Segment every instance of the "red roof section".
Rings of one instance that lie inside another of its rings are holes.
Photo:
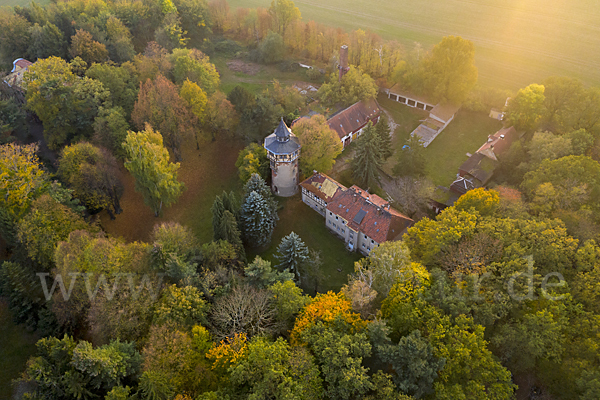
[[[33,64],[33,63],[25,59],[21,58],[17,59],[13,62],[13,68],[11,72],[15,72],[17,69],[18,66],[20,70],[21,69],[26,68]]]
[[[328,176],[322,173],[314,173],[312,176],[300,183],[300,186],[304,188],[314,194],[321,199],[328,203],[333,199],[338,192],[347,190],[347,188]],[[331,196],[321,190],[326,182],[327,180],[339,188]]]
[[[509,149],[511,145],[518,137],[517,133],[514,127],[513,126],[501,129],[492,135],[488,135],[488,141],[476,151],[480,153],[488,149],[492,149],[495,155],[501,154],[505,152]]]
[[[342,139],[351,133],[358,131],[370,121],[377,118],[380,114],[380,109],[378,104],[374,98],[366,101],[360,101],[330,117],[328,120],[329,127],[337,133],[340,139]]]
[[[327,207],[328,210],[348,221],[347,226],[356,231],[365,234],[378,243],[396,239],[400,235],[414,222],[413,220],[390,207],[389,202],[376,195],[368,193],[356,186],[352,186],[351,188],[345,191],[338,191]],[[353,221],[361,209],[366,213],[360,222]]]

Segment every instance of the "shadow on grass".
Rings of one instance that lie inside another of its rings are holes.
[[[319,292],[325,292],[330,290],[337,291],[347,282],[347,276],[354,272],[354,263],[362,257],[357,253],[350,252],[345,249],[344,242],[336,238],[325,226],[325,218],[302,202],[301,194],[288,198],[278,198],[281,207],[278,213],[280,219],[277,224],[269,247],[259,253],[255,250],[248,250],[248,258],[250,262],[257,254],[265,259],[271,261],[273,266],[277,265],[278,261],[274,256],[281,239],[292,231],[299,235],[309,248],[320,252],[323,263],[323,281],[319,286]]]
[[[11,380],[18,378],[25,369],[26,362],[30,356],[34,355],[36,350],[35,343],[39,339],[37,335],[29,332],[21,325],[15,325],[12,320],[7,304],[4,300],[0,299],[0,336],[1,340],[0,351],[0,399],[8,399],[12,398],[13,390]]]

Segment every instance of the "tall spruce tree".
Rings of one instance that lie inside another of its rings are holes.
[[[213,238],[215,241],[221,239],[228,240],[225,233],[222,232],[223,221],[222,221],[225,211],[229,211],[236,221],[239,219],[239,204],[235,195],[232,191],[228,193],[224,191],[220,196],[216,196],[211,208],[212,216],[213,234]]]
[[[369,123],[358,140],[356,152],[351,163],[354,177],[361,186],[365,187],[376,182],[379,183],[379,173],[378,169],[382,164],[382,149],[379,137],[371,123]]]
[[[276,223],[277,215],[267,200],[258,192],[252,191],[246,197],[240,211],[240,219],[242,230],[242,234],[247,245],[254,247],[260,247],[270,243],[272,234]]]
[[[278,203],[274,197],[271,190],[262,177],[258,174],[252,174],[250,178],[244,186],[244,200],[253,190],[260,194],[267,203],[272,214],[275,222],[279,220],[277,213]]]
[[[393,154],[393,149],[391,141],[391,130],[387,118],[383,115],[375,126],[375,131],[380,141],[382,159],[384,161],[388,158]]]
[[[225,210],[221,219],[219,228],[219,232],[221,236],[220,240],[221,239],[225,240],[232,244],[238,251],[240,258],[245,259],[245,252],[241,237],[241,234],[236,217],[228,210]]]
[[[293,232],[283,238],[278,248],[278,253],[275,257],[281,262],[276,266],[281,270],[293,272],[299,282],[301,278],[300,270],[303,264],[307,263],[309,260],[309,252],[308,248],[297,234]]]

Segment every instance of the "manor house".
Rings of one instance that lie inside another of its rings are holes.
[[[414,221],[392,208],[388,202],[377,195],[368,193],[355,185],[347,188],[323,173],[316,173],[301,183],[303,202],[325,217],[325,221],[327,228],[345,242],[347,248],[352,251],[358,251],[367,256],[373,248],[384,241],[399,240]]]

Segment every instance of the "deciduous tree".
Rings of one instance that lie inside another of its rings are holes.
[[[420,76],[424,81],[423,85],[427,93],[438,101],[460,104],[465,100],[477,81],[477,69],[474,64],[475,47],[471,41],[464,39],[459,36],[445,36],[421,62],[419,66]]]
[[[315,115],[309,118],[301,118],[293,127],[294,134],[298,137],[302,146],[302,153],[300,159],[300,170],[305,176],[309,176],[313,170],[324,172],[329,171],[335,163],[335,158],[342,152],[343,148],[342,144],[336,132],[330,128],[324,116],[320,115]]]
[[[84,142],[69,146],[62,151],[59,163],[59,173],[63,180],[74,190],[73,195],[78,198],[92,211],[105,208],[112,217],[122,211],[119,200],[123,190],[122,184],[118,178],[118,168],[115,158],[105,150]]]
[[[537,127],[545,111],[544,106],[545,97],[544,92],[544,86],[536,84],[532,84],[519,90],[516,96],[510,100],[506,109],[506,119],[508,123],[514,125],[517,130],[533,131]]]
[[[95,41],[90,33],[82,29],[78,29],[75,35],[71,36],[71,45],[69,53],[74,58],[78,56],[90,65],[95,62],[98,63],[106,61],[108,57],[108,52],[105,45]]]
[[[141,84],[139,94],[132,113],[132,119],[138,129],[142,129],[148,124],[159,131],[164,138],[166,146],[173,152],[176,161],[181,161],[181,146],[185,139],[191,138],[194,133],[193,124],[189,124],[191,116],[184,100],[180,97],[177,87],[165,78],[159,75],[154,81],[147,80],[145,83]]]
[[[156,217],[160,215],[163,204],[167,206],[176,201],[183,191],[184,185],[177,180],[177,172],[180,163],[170,163],[168,152],[163,146],[162,136],[146,124],[146,129],[140,132],[129,132],[123,145],[127,155],[125,166],[136,180],[136,190],[142,193],[145,203],[151,207]]]

